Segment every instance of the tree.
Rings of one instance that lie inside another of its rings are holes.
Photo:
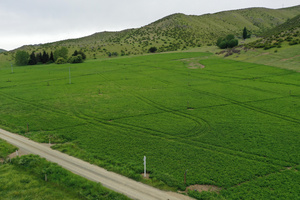
[[[244,40],[251,37],[251,32],[246,29],[248,28],[244,27],[243,32],[243,38]]]
[[[42,63],[44,63],[44,64],[48,62],[49,60],[49,54],[45,52],[45,49],[43,52],[42,59]]]
[[[220,38],[216,41],[218,42],[216,43],[219,48],[223,49],[228,48],[232,48],[238,45],[238,41],[239,40],[235,39],[235,36],[231,34],[229,35],[228,35],[224,38]]]
[[[53,52],[51,50],[49,61],[54,62],[55,61],[54,58]]]
[[[65,47],[61,47],[61,48],[54,51],[54,59],[55,61],[60,57],[64,58],[66,61],[68,57],[68,49]]]
[[[245,40],[247,37],[247,31],[246,27],[244,27],[243,32],[243,39]]]
[[[157,50],[157,48],[155,47],[150,47],[149,50],[150,53],[155,53]]]
[[[37,63],[42,63],[42,54],[40,53],[39,52],[36,56]]]
[[[16,65],[23,66],[23,65],[27,65],[29,60],[29,54],[25,51],[18,51],[16,52],[15,61]]]
[[[75,50],[73,54],[71,55],[74,56],[81,55],[83,60],[87,59],[86,58],[86,56],[81,50],[79,51]]]
[[[28,63],[30,65],[36,65],[37,63],[37,61],[34,50],[30,55],[30,57]]]

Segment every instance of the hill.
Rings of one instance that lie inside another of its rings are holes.
[[[0,54],[2,52],[6,52],[6,50],[2,49],[0,49]]]
[[[279,9],[255,8],[245,9],[221,12],[213,14],[209,14],[198,16],[193,15],[175,14],[165,17],[141,28],[124,30],[119,32],[102,32],[78,39],[67,40],[40,45],[35,45],[25,46],[19,49],[24,49],[28,51],[40,51],[44,50],[49,51],[53,50],[57,46],[65,46],[69,48],[69,53],[73,53],[74,50],[81,49],[86,53],[89,58],[104,57],[115,51],[115,55],[123,55],[142,54],[147,52],[151,46],[157,47],[159,52],[180,50],[188,48],[214,44],[217,38],[229,34],[233,34],[240,38],[242,37],[242,31],[244,27],[251,31],[253,35],[260,35],[264,32],[277,26],[296,16],[300,13],[300,5],[294,7]]]
[[[299,64],[300,58],[299,51],[300,53],[300,15],[297,16],[274,28],[264,32],[261,34],[262,38],[249,43],[244,44],[238,47],[219,52],[220,55],[230,56],[230,59],[255,63],[264,64],[297,71],[300,72],[300,68]]]

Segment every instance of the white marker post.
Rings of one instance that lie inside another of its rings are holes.
[[[145,155],[143,161],[144,159],[144,177],[146,177],[146,157]]]
[[[71,84],[71,77],[70,66],[69,69],[69,84]]]

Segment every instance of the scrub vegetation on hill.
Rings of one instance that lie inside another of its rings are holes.
[[[88,58],[100,58],[112,56],[139,55],[147,53],[151,47],[156,47],[158,52],[174,51],[181,50],[203,46],[208,46],[215,45],[218,38],[231,34],[238,38],[243,39],[243,30],[245,27],[251,32],[253,36],[258,36],[265,31],[275,27],[300,14],[300,5],[295,7],[280,9],[254,8],[222,12],[218,13],[199,16],[179,14],[173,14],[143,27],[135,29],[130,29],[118,32],[106,32],[96,33],[90,36],[77,39],[66,40],[47,44],[23,46],[17,50],[26,50],[29,54],[33,51],[37,53],[45,51],[49,54],[53,51],[62,46],[68,48],[70,57],[75,50],[80,50],[86,54]],[[9,53],[9,59],[13,59],[13,52]]]

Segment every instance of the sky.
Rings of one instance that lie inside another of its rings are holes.
[[[183,13],[189,15],[201,15],[209,13],[253,7],[263,7],[276,9],[278,8],[295,6],[300,4],[298,0],[228,0],[224,1],[218,0],[128,0],[113,0],[115,1],[103,0],[0,0],[0,49],[11,50],[26,45],[53,42],[66,39],[77,38],[87,36],[97,32],[108,31],[119,31],[130,28],[139,28],[171,14],[178,13]]]

